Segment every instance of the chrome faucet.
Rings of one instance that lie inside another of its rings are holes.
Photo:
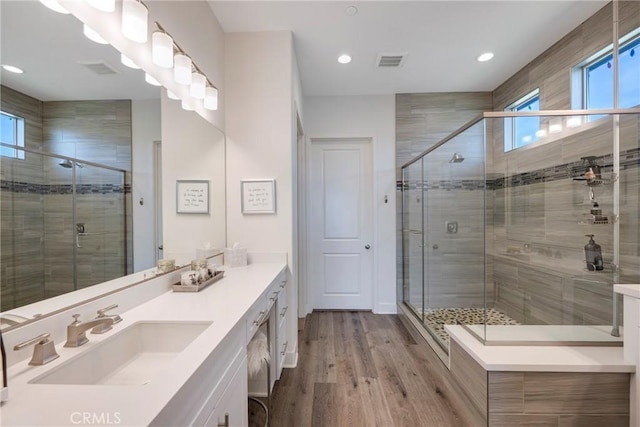
[[[78,319],[80,315],[78,314],[73,314],[74,321],[67,326],[67,340],[64,347],[77,347],[82,345],[89,341],[86,335],[86,331],[93,328],[106,325],[111,326],[115,320],[109,317],[99,318],[86,322],[82,322]]]

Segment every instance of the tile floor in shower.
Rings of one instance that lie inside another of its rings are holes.
[[[474,324],[485,324],[485,312],[486,314],[486,325],[519,325],[519,323],[500,311],[493,308],[486,310],[482,308],[439,308],[437,309],[427,309],[424,314],[424,323],[445,345],[448,349],[449,341],[449,337],[444,328],[445,324],[454,325],[460,323],[469,325]]]

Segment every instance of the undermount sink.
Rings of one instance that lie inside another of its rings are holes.
[[[80,355],[36,378],[29,382],[33,384],[106,385],[145,385],[152,381],[154,377],[161,374],[167,366],[173,360],[211,324],[211,322],[137,322]]]

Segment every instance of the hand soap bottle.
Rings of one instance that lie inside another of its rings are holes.
[[[590,238],[589,242],[584,246],[585,254],[587,269],[590,271],[599,271],[603,270],[603,260],[602,255],[601,246],[594,241],[594,234],[585,235]]]

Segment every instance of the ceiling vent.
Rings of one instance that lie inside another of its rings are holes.
[[[102,61],[98,62],[77,62],[82,65],[95,74],[100,75],[108,75],[119,74],[119,72],[115,69],[106,63]]]
[[[400,67],[404,64],[407,54],[408,53],[380,53],[377,57],[376,63],[376,67],[383,68],[396,68]]]

